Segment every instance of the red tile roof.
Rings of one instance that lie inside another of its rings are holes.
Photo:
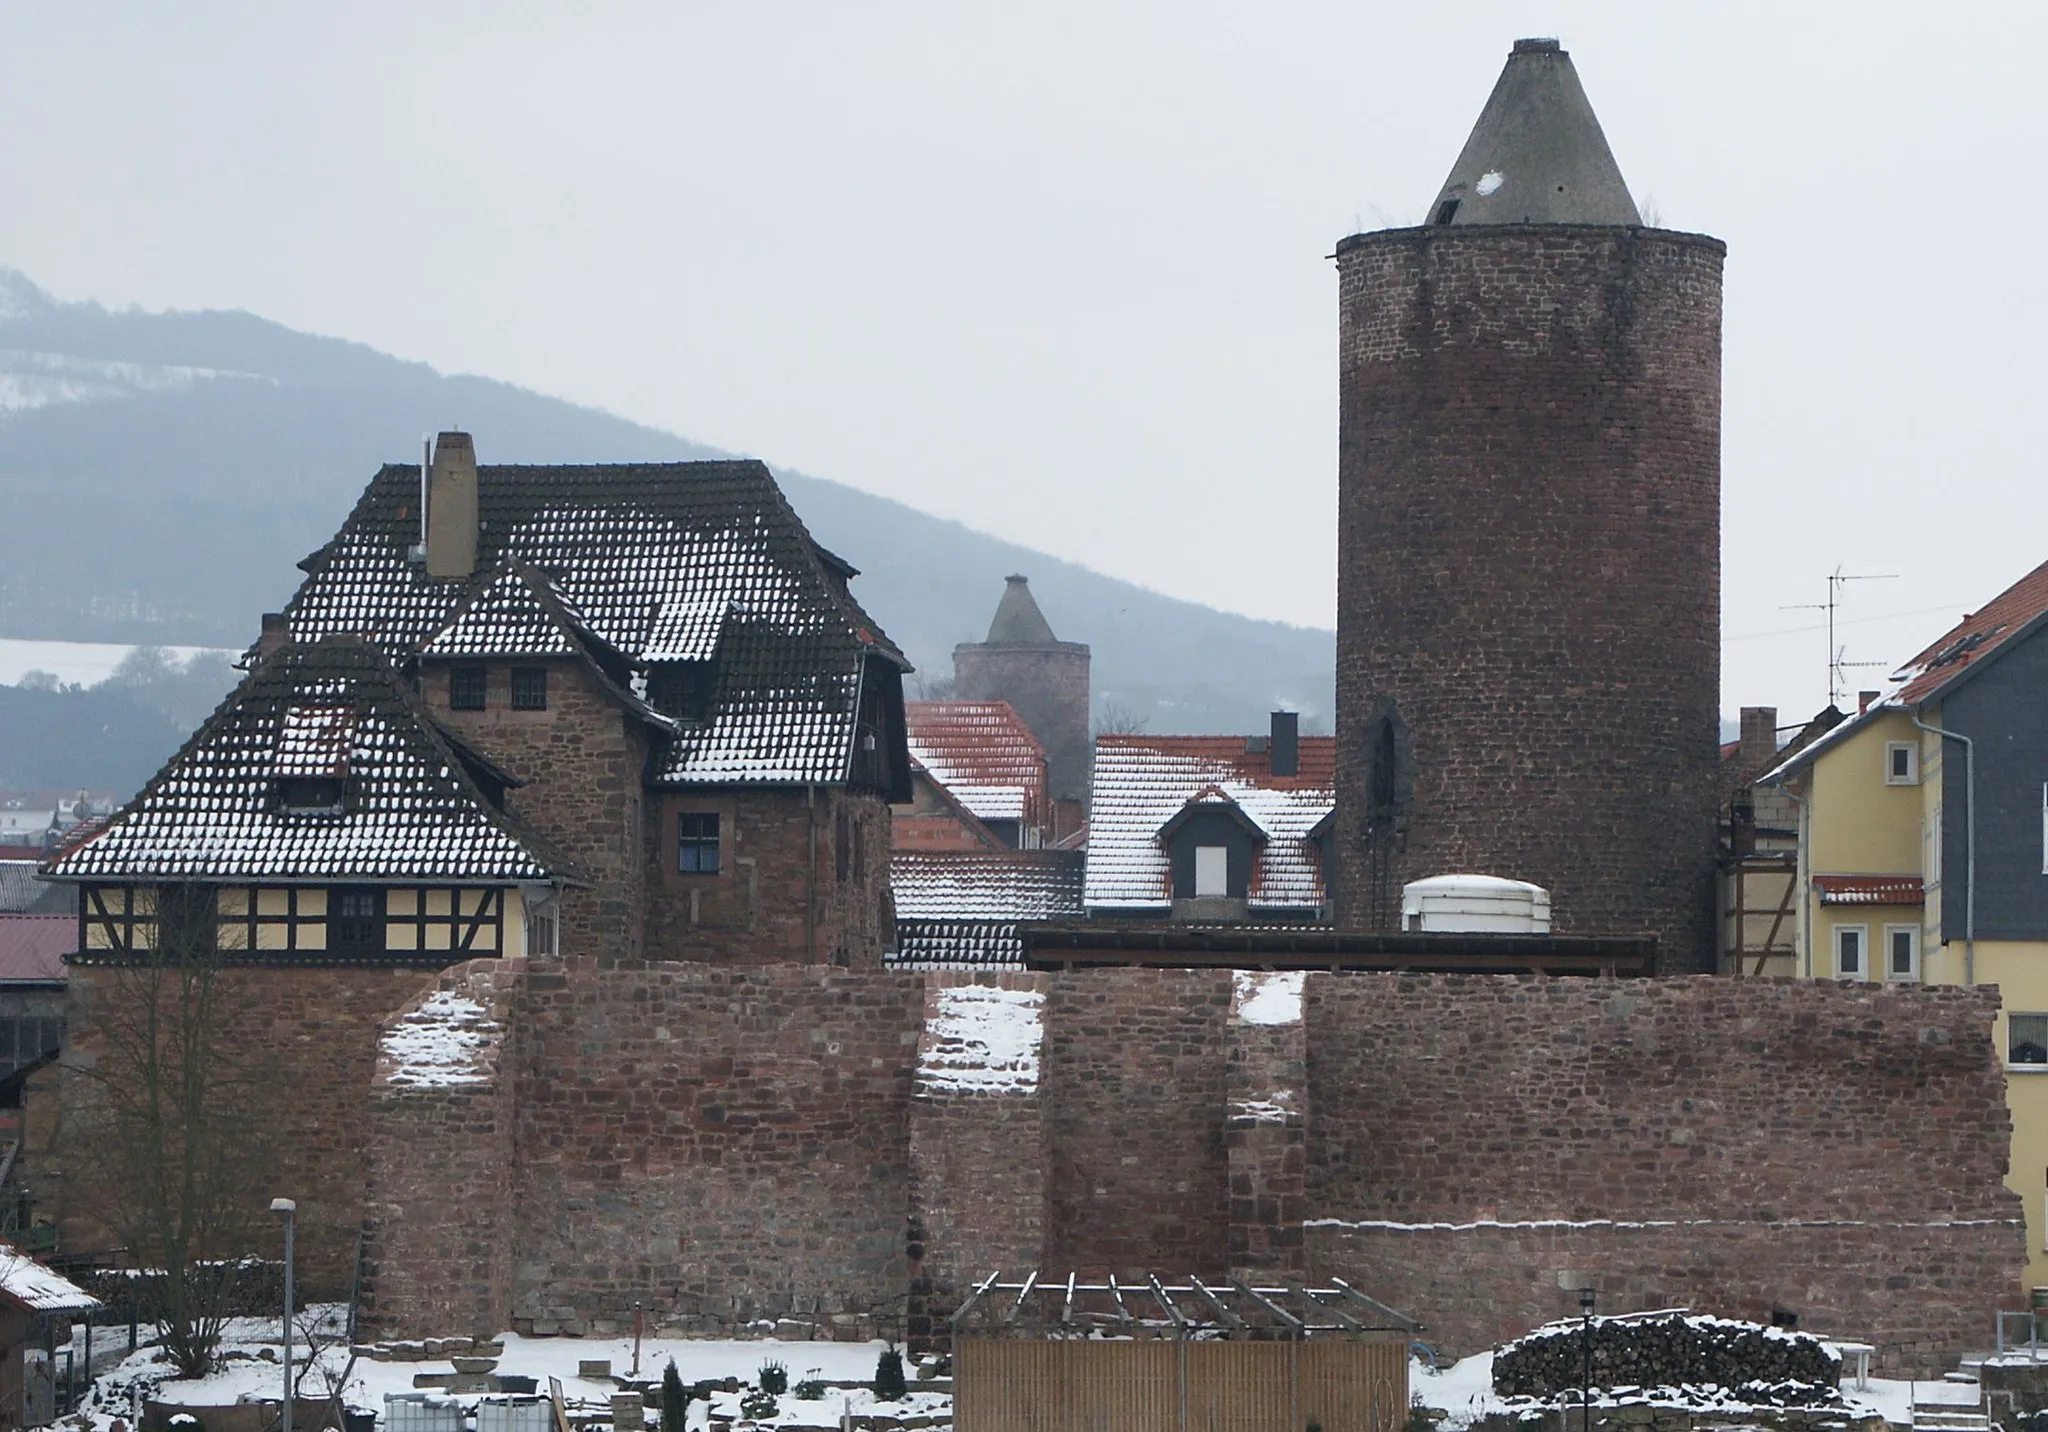
[[[1816,874],[1810,877],[1823,905],[1885,905],[1916,906],[1925,904],[1924,884],[1921,876]]]
[[[1044,826],[1049,813],[1045,751],[1012,707],[1005,701],[943,701],[905,703],[910,758],[981,819],[1015,819],[1034,826]]]
[[[77,949],[78,921],[73,915],[0,914],[0,982],[39,982],[64,981],[67,976],[62,957]]]
[[[1981,662],[2048,610],[2048,563],[2043,563],[1995,598],[1981,610],[1965,618],[1895,673],[1894,679],[1905,683],[1888,697],[1889,704],[1919,705],[1934,696],[1946,685]]]

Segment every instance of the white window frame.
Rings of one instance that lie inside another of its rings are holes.
[[[1883,953],[1885,968],[1883,978],[1889,982],[1917,982],[1920,977],[1921,929],[1918,924],[1887,924],[1883,927],[1884,939]],[[1894,938],[1904,934],[1910,941],[1908,968],[1902,972],[1894,968]]]
[[[1831,932],[1835,978],[1845,981],[1869,981],[1870,971],[1869,927],[1864,924],[1835,924]],[[1860,967],[1854,971],[1845,971],[1843,959],[1843,936],[1851,932],[1855,933]]]
[[[2042,795],[2043,868],[2043,873],[2048,875],[2048,783],[2044,783]]]
[[[1886,785],[1911,786],[1919,784],[1919,751],[1917,742],[1903,741],[1886,742],[1884,772]],[[1894,774],[1894,756],[1899,753],[1905,753],[1905,775]]]
[[[2048,1059],[2038,1062],[2015,1062],[2012,1057],[2016,1021],[2024,1019],[2042,1021],[2039,1031],[2042,1037],[2037,1043],[2048,1050],[2048,1013],[2033,1011],[2010,1011],[2007,1016],[2006,1064],[2009,1069],[2031,1072],[2048,1073]]]
[[[1193,890],[1195,898],[1227,898],[1229,891],[1229,848],[1225,845],[1197,845],[1194,850]],[[1205,866],[1208,874],[1214,874],[1218,888],[1205,888],[1210,882],[1205,881]]]

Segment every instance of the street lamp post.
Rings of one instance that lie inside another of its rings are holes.
[[[1579,1301],[1582,1312],[1582,1432],[1591,1432],[1590,1415],[1590,1391],[1592,1379],[1592,1322],[1596,1297],[1595,1289],[1589,1285],[1579,1289]],[[290,1432],[288,1425],[284,1432]]]
[[[292,1329],[294,1268],[294,1231],[296,1204],[292,1199],[279,1197],[272,1200],[269,1211],[282,1216],[284,1223],[283,1331],[282,1340],[283,1390],[281,1432],[293,1432]]]

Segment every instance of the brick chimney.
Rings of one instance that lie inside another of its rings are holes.
[[[1276,711],[1271,713],[1268,753],[1271,774],[1276,777],[1291,777],[1298,774],[1298,713],[1287,711]]]
[[[287,617],[282,613],[268,612],[262,614],[260,634],[256,654],[259,662],[266,660],[290,640],[290,631]]]
[[[1777,708],[1771,707],[1743,707],[1740,711],[1740,728],[1736,764],[1746,779],[1765,770],[1777,752],[1776,727]]]
[[[477,566],[479,519],[477,466],[472,437],[465,432],[447,431],[437,435],[434,446],[428,488],[426,548],[426,572],[429,577],[452,578],[472,576]]]
[[[1879,698],[1881,692],[1874,690],[1867,690],[1858,692],[1858,714],[1862,715],[1867,711],[1871,704]]]

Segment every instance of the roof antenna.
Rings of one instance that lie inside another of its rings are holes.
[[[419,541],[409,549],[408,558],[415,564],[425,564],[427,548],[427,500],[432,447],[432,438],[423,433],[422,442],[422,460],[420,466],[419,520]]]
[[[1837,615],[1842,589],[1849,582],[1865,580],[1896,580],[1899,574],[1845,574],[1840,564],[1828,577],[1828,594],[1826,603],[1787,605],[1782,610],[1823,610],[1827,613],[1829,685],[1829,706],[1839,707],[1847,692],[1846,669],[1883,666],[1884,662],[1870,661],[1850,662],[1846,660],[1846,646],[1837,647],[1835,636]]]

